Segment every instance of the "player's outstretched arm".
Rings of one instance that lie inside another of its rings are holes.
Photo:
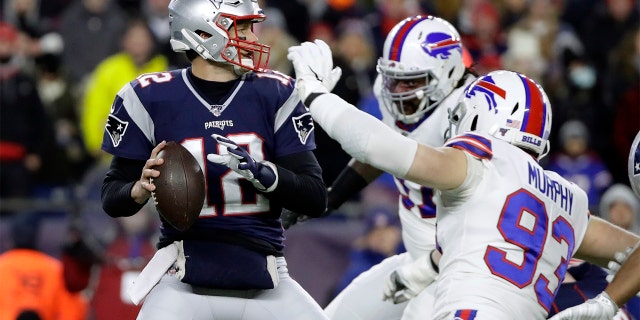
[[[292,61],[296,74],[296,85],[302,100],[311,111],[313,118],[332,138],[341,143],[342,148],[354,158],[390,173],[397,177],[408,179],[426,186],[441,189],[450,189],[460,186],[466,177],[467,159],[462,151],[451,148],[432,148],[418,143],[395,132],[374,117],[358,109],[327,90],[321,83],[330,76],[332,63],[330,49],[321,41],[317,39],[315,43],[308,42],[289,48],[288,58]]]

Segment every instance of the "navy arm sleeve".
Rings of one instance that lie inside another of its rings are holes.
[[[110,169],[104,177],[101,194],[103,209],[110,217],[120,217],[131,216],[138,212],[145,204],[139,204],[133,200],[130,195],[131,189],[135,183],[140,177],[141,171],[145,164],[146,160],[134,160],[114,156],[110,165]]]
[[[322,170],[312,151],[308,151],[277,158],[275,162],[278,168],[279,182],[275,190],[269,193],[263,194],[272,201],[275,201],[287,209],[296,212],[304,212],[310,216],[315,217],[321,216],[325,211],[327,200],[327,194],[326,187],[322,178]]]

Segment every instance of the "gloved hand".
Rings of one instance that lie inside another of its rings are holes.
[[[390,300],[395,304],[401,303],[415,297],[425,288],[434,281],[438,273],[433,267],[430,253],[417,259],[411,263],[398,268],[392,272],[387,282],[387,286],[384,291],[383,300]]]
[[[281,219],[282,225],[285,230],[298,223],[304,222],[305,221],[310,219],[312,218],[308,216],[303,214],[294,212],[283,208],[283,212],[281,214]]]
[[[293,46],[289,48],[287,57],[292,63],[294,67],[296,76],[296,87],[302,101],[306,102],[308,96],[312,93],[328,93],[334,88],[341,76],[342,72],[340,67],[333,67],[332,54],[331,50],[327,44],[321,40],[317,39],[313,42],[305,42],[297,46]]]
[[[550,320],[611,320],[618,311],[618,306],[611,299],[606,292],[602,292],[594,298],[590,299],[583,303],[570,308],[566,309],[550,318]]]
[[[622,264],[626,261],[628,257],[634,249],[631,247],[627,247],[625,251],[623,252],[615,252],[614,257],[615,261],[610,261],[608,264],[608,269],[610,273],[606,278],[607,282],[611,282],[613,278],[620,268]]]
[[[242,176],[252,183],[259,191],[266,192],[271,192],[277,187],[278,179],[277,169],[275,165],[268,161],[264,161],[256,162],[245,149],[238,146],[235,142],[220,135],[214,134],[213,136],[219,143],[227,148],[228,154],[207,154],[207,160],[213,163],[224,165],[228,167]]]

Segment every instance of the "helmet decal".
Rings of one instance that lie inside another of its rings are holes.
[[[421,44],[424,51],[431,56],[435,58],[448,59],[451,55],[451,50],[457,50],[462,53],[462,47],[459,39],[453,38],[450,34],[438,32],[427,34],[426,41]]]
[[[497,95],[503,99],[505,99],[506,95],[506,91],[495,84],[490,75],[485,77],[477,80],[473,85],[469,86],[467,91],[464,96],[469,99],[471,96],[475,96],[478,91],[484,94],[486,99],[489,106],[489,111],[493,109],[497,114],[497,103],[495,99],[495,95]]]
[[[426,19],[428,17],[422,16],[417,16],[406,19],[401,28],[399,29],[394,38],[390,47],[389,60],[399,61],[401,56],[403,45],[409,32],[421,21]]]
[[[526,100],[525,111],[521,131],[526,132],[541,137],[548,138],[544,136],[544,123],[546,118],[547,108],[545,104],[541,93],[536,83],[534,83],[531,79],[520,76],[523,82],[526,95]]]

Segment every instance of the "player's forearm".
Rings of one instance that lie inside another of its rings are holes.
[[[357,194],[369,184],[373,179],[360,169],[371,168],[376,171],[381,172],[377,169],[353,159],[352,160],[349,165],[345,167],[335,179],[328,192],[327,213],[338,208],[345,202]]]
[[[276,201],[282,204],[285,208],[294,212],[302,212],[312,217],[319,217],[324,213],[326,205],[327,197],[326,186],[322,180],[308,175],[297,175],[285,169],[279,168],[279,183],[277,188],[272,192],[265,195],[272,201]],[[290,181],[289,183],[284,181]]]
[[[131,192],[139,178],[141,168],[144,166],[145,160],[135,160],[113,157],[110,169],[105,176],[101,191],[101,195],[103,210],[109,215],[113,217],[131,216],[139,211],[147,201],[140,203],[135,201],[131,196]]]
[[[404,177],[411,166],[417,149],[417,142],[396,133],[374,117],[359,110],[333,94],[322,94],[313,100],[309,107],[313,117],[333,139],[339,142],[344,150],[359,161],[370,164],[378,169],[388,172],[397,177]]]
[[[621,306],[627,302],[640,291],[640,277],[638,276],[640,273],[640,247],[637,245],[635,249],[622,266],[606,289],[607,293],[618,306]]]
[[[308,215],[313,217],[317,217],[323,214],[325,210],[327,201],[327,195],[326,186],[322,179],[322,170],[312,152],[310,151],[279,158],[276,161],[278,168],[279,181],[276,189],[264,195],[271,200],[279,203],[287,209],[296,212],[303,212]]]
[[[603,267],[607,266],[608,262],[615,259],[614,253],[623,251],[629,247],[634,247],[640,239],[638,236],[611,223],[596,216],[592,216],[583,240],[575,255],[581,259],[589,261]],[[602,233],[608,235],[607,237],[601,237]]]

